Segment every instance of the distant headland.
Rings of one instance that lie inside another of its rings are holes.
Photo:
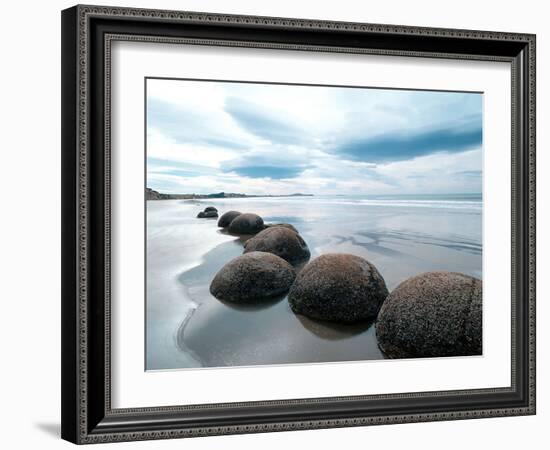
[[[230,198],[246,198],[269,197],[310,197],[314,194],[309,194],[295,193],[287,195],[251,195],[240,193],[227,193],[223,192],[207,194],[172,194],[160,193],[150,188],[145,188],[145,194],[146,200],[164,200],[187,199],[207,199]]]

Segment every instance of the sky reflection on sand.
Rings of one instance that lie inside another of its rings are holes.
[[[220,302],[209,293],[209,284],[216,272],[226,263],[242,253],[244,238],[232,236],[218,229],[215,220],[196,219],[197,212],[210,205],[217,207],[220,213],[231,209],[261,214],[267,222],[287,222],[296,226],[309,246],[314,258],[322,253],[339,252],[352,253],[366,258],[375,264],[383,276],[390,290],[410,276],[430,270],[445,270],[463,272],[481,278],[481,210],[476,204],[469,208],[455,208],[438,205],[409,207],[405,204],[390,208],[370,203],[350,202],[343,198],[244,198],[240,199],[217,199],[207,202],[172,200],[147,202],[147,328],[146,369],[240,366],[267,364],[326,362],[380,359],[384,357],[377,347],[373,324],[339,325],[310,320],[292,313],[285,296],[256,305],[236,305]]]

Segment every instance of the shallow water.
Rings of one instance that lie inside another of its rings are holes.
[[[380,359],[384,357],[377,346],[373,324],[339,325],[307,319],[292,313],[285,297],[254,305],[236,305],[218,301],[209,292],[209,284],[216,272],[227,262],[242,253],[244,239],[232,236],[217,228],[217,219],[196,219],[196,214],[207,206],[215,206],[221,214],[231,209],[260,214],[266,222],[288,222],[295,226],[309,245],[313,258],[323,253],[336,252],[352,253],[366,258],[376,265],[390,290],[410,276],[430,270],[444,270],[462,272],[481,278],[481,201],[475,197],[425,197],[411,198],[298,197],[276,198],[215,199],[211,201],[164,200],[147,202],[147,288],[146,311],[146,366],[148,370],[203,367],[244,366],[269,364],[328,362]]]

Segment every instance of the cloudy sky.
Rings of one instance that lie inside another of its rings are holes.
[[[147,186],[164,193],[195,193],[234,192],[250,194],[289,194],[293,193],[340,194],[481,193],[482,143],[482,94],[261,84],[148,79],[147,84]]]

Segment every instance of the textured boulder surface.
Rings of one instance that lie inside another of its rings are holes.
[[[280,227],[288,228],[289,229],[297,233],[299,233],[299,232],[292,224],[286,223],[274,223],[272,224],[265,224],[265,228]]]
[[[286,227],[276,226],[265,229],[247,241],[244,245],[244,253],[256,251],[266,252],[274,254],[282,258],[292,264],[296,264],[307,260],[310,256],[310,252],[308,246],[299,234]]]
[[[199,212],[197,216],[197,218],[217,218],[218,216],[218,214],[216,210],[212,210],[206,211]]]
[[[237,216],[241,215],[241,213],[237,211],[227,211],[220,217],[218,223],[218,227],[225,228],[227,228],[230,224]]]
[[[290,291],[288,299],[293,312],[315,319],[347,323],[363,321],[375,318],[383,302],[388,294],[387,288],[384,280],[374,265],[363,258],[349,254],[334,253],[322,255],[306,265],[298,275]]]
[[[204,209],[204,212],[210,212],[212,211],[217,212],[217,209],[214,207],[213,206],[209,206]]]
[[[287,262],[281,258],[270,253],[258,252],[252,252],[240,256],[234,259],[221,268],[212,281],[210,287],[211,294],[221,300],[238,303],[249,303],[283,295],[288,291],[296,276],[294,268]]]
[[[482,353],[482,284],[480,280],[464,274],[449,272],[427,272],[408,279],[395,288],[383,304],[376,323],[376,332],[379,345],[388,356],[394,358],[455,356],[478,355]]]
[[[239,234],[256,234],[264,229],[264,223],[262,218],[256,214],[249,213],[241,214],[231,221],[228,229],[230,233]]]

